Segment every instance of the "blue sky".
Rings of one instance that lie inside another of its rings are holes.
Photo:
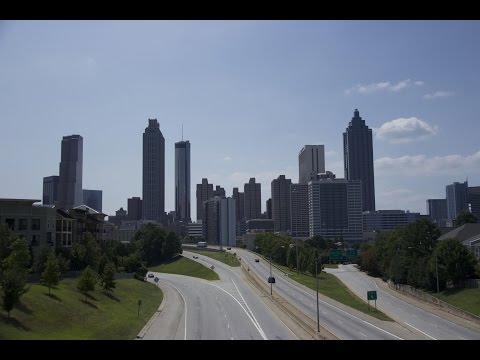
[[[425,213],[425,199],[445,197],[445,185],[468,178],[470,186],[480,185],[479,103],[480,99],[480,21],[0,21],[0,165],[0,197],[42,199],[42,177],[58,174],[61,140],[64,135],[79,134],[84,138],[83,188],[103,190],[103,211],[108,214],[127,205],[127,197],[142,196],[142,134],[150,118],[157,118],[166,141],[166,210],[174,210],[174,142],[181,140],[181,124],[184,123],[184,139],[191,142],[192,218],[196,218],[195,184],[205,177],[215,184],[224,186],[229,197],[235,185],[242,189],[251,176],[262,182],[262,209],[270,195],[270,181],[282,174],[298,182],[298,153],[304,144],[325,144],[327,168],[343,178],[342,135],[356,107],[374,133],[375,185],[377,209],[405,209]]]

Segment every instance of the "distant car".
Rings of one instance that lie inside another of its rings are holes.
[[[256,257],[255,262],[259,262],[259,259],[257,258]]]
[[[198,256],[197,255],[193,255],[193,259],[198,259]]]
[[[150,273],[149,275],[148,273],[148,278],[153,278],[154,276],[154,274]]]
[[[231,247],[227,247],[227,250],[231,250]]]

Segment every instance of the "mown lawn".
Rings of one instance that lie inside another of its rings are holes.
[[[467,288],[465,289],[448,289],[441,292],[439,294],[435,293],[431,293],[431,295],[435,296],[441,300],[446,302],[454,306],[469,312],[478,316],[480,316],[480,288]]]
[[[182,256],[180,256],[167,263],[162,264],[149,268],[150,271],[166,273],[177,274],[189,276],[196,277],[208,280],[219,280],[218,274],[209,268],[199,263]]]
[[[116,280],[116,287],[112,294],[105,294],[97,285],[95,291],[90,293],[86,303],[84,295],[79,292],[76,287],[78,279],[64,279],[52,291],[52,296],[48,296],[48,288],[39,284],[30,284],[30,290],[22,296],[20,305],[12,310],[9,321],[5,312],[0,312],[0,339],[134,339],[158,308],[162,300],[163,295],[160,289],[149,283],[133,279],[124,279]],[[143,301],[137,318],[139,298]]]
[[[373,300],[369,303],[371,304],[370,309],[368,305],[346,287],[338,278],[331,274],[322,272],[319,277],[319,293],[329,297],[343,304],[351,307],[381,320],[388,321],[393,321],[392,319],[382,312],[376,309],[375,309]],[[275,264],[283,271],[289,274],[290,278],[316,291],[316,281],[314,277],[304,274],[299,274],[292,271],[287,267]]]
[[[197,253],[214,259],[221,262],[233,267],[237,267],[240,266],[240,263],[235,255],[233,255],[233,252],[222,251],[210,250],[205,250],[193,248],[194,249],[186,248],[184,250]]]

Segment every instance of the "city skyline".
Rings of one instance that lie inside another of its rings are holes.
[[[142,132],[148,118],[157,118],[165,138],[165,211],[175,210],[174,161],[174,143],[180,139],[182,122],[186,138],[195,145],[191,155],[191,193],[202,178],[225,189],[230,197],[234,186],[240,189],[253,177],[261,184],[261,207],[264,212],[272,180],[281,174],[295,182],[298,176],[298,151],[307,144],[325,145],[325,169],[343,178],[342,136],[355,108],[359,110],[373,134],[376,209],[407,209],[425,214],[426,199],[445,198],[445,185],[468,180],[470,186],[480,186],[480,149],[476,140],[476,105],[480,96],[477,89],[480,76],[476,70],[480,55],[476,39],[480,33],[480,23],[472,21],[251,21],[1,21],[0,26],[0,114],[2,129],[0,150],[11,155],[0,162],[9,174],[0,179],[1,197],[42,199],[42,178],[58,173],[59,143],[64,135],[77,134],[83,136],[83,189],[102,189],[104,212],[113,216],[120,207],[127,208],[127,198],[142,196]],[[20,134],[27,145],[18,147]],[[193,205],[190,218],[196,219],[196,209]]]

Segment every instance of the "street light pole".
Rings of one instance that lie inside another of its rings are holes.
[[[318,296],[319,292],[318,275],[318,260],[322,259],[320,258],[316,260],[316,269],[315,267],[316,273],[316,296],[317,314],[317,332],[320,332],[319,321],[319,300]]]
[[[272,277],[272,252],[270,252],[270,281]],[[274,283],[270,282],[271,286],[271,297],[273,294],[273,284]]]
[[[436,267],[436,272],[437,288],[437,295],[439,292],[439,284],[438,267],[438,257],[436,253],[435,257]]]
[[[297,268],[297,273],[299,273],[299,264],[298,249],[298,240],[295,242],[297,242],[296,245],[296,252]]]

